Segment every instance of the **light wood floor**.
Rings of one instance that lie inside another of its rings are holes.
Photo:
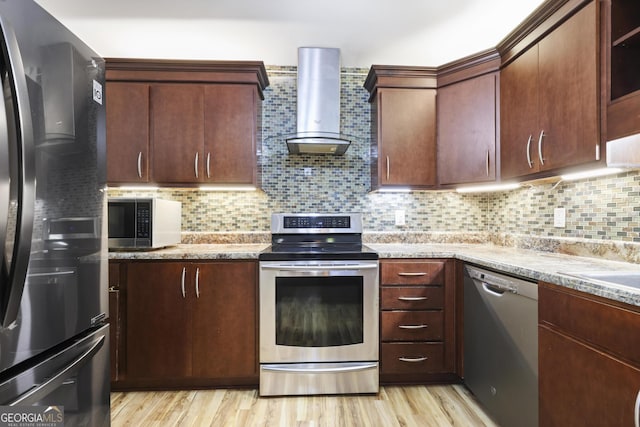
[[[465,387],[460,385],[382,387],[378,395],[317,396],[301,397],[259,397],[257,390],[216,390],[141,392],[115,392],[111,394],[111,426],[225,426],[274,426],[325,427],[406,426],[443,426],[497,426],[483,412]]]

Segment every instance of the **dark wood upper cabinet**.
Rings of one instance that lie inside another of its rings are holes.
[[[151,88],[151,132],[153,143],[153,178],[155,182],[177,184],[199,182],[203,181],[204,109],[204,86],[196,84],[153,84]]]
[[[580,9],[519,56],[509,61],[502,71],[500,80],[501,148],[501,178],[506,179],[542,172],[550,173],[565,168],[600,161],[600,119],[598,83],[599,71],[598,42],[599,38],[599,10],[597,2],[592,1]]]
[[[205,90],[205,143],[203,155],[204,175],[205,182],[210,182],[228,184],[256,184],[256,140],[259,136],[256,132],[260,112],[259,105],[260,100],[256,89],[247,85],[226,85],[206,85]]]
[[[447,66],[438,75],[437,118],[437,159],[438,183],[443,186],[455,184],[487,182],[496,180],[497,167],[496,160],[497,145],[499,72],[500,59],[495,49]]]
[[[607,103],[607,130],[606,135],[607,141],[635,134],[640,132],[640,74],[640,2],[632,0],[602,0],[604,20],[602,18],[603,48],[605,56],[606,75],[603,79],[603,86],[607,88],[605,99]]]
[[[107,158],[107,180],[111,183],[132,183],[149,181],[149,85],[145,83],[117,82],[107,82],[106,86]]]
[[[371,94],[370,99],[372,115],[372,158],[371,171],[372,189],[395,187],[430,188],[437,184],[436,163],[436,85],[434,69],[422,68],[383,66],[372,66],[364,86]]]
[[[217,184],[240,184],[259,185],[257,161],[258,145],[261,141],[260,119],[263,90],[269,83],[264,66],[261,62],[205,61],[177,61],[118,59],[107,59],[107,99],[113,96],[113,102],[109,100],[107,124],[109,183],[151,182],[160,184],[186,186],[208,183]],[[147,153],[137,146],[144,142],[148,145]],[[133,163],[133,171],[121,171]],[[138,167],[140,162],[143,178],[139,178]]]

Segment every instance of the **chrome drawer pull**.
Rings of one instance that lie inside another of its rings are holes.
[[[428,299],[428,297],[398,297],[397,299],[401,301],[411,301],[409,302],[416,301],[423,301]]]
[[[399,272],[398,274],[399,276],[412,277],[417,277],[429,275],[428,274],[427,272]]]
[[[428,327],[428,325],[424,324],[420,325],[399,325],[398,327],[402,329],[416,330],[417,329],[423,329]]]
[[[418,363],[421,362],[428,360],[428,357],[423,357],[411,358],[401,357],[397,359],[402,362]]]

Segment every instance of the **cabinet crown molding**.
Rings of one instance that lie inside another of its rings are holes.
[[[224,83],[255,84],[262,99],[264,99],[263,90],[269,86],[269,79],[263,61],[220,61],[198,60],[143,59],[129,58],[105,58],[106,66],[106,79],[113,81],[137,81],[174,82],[179,81],[183,82]]]

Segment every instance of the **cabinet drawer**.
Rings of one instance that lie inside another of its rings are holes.
[[[402,261],[398,262],[382,262],[380,266],[381,270],[381,285],[426,285],[430,284],[437,285],[442,285],[444,281],[444,275],[445,263],[441,261],[435,261],[431,262],[423,261]]]
[[[444,345],[441,343],[383,343],[381,347],[381,370],[383,374],[422,373],[433,373],[444,372]]]
[[[443,308],[444,293],[442,287],[408,286],[400,287],[383,287],[381,290],[381,309],[388,309],[413,310],[438,309]]]
[[[640,340],[634,339],[640,330],[640,313],[601,301],[576,291],[569,292],[555,285],[543,284],[539,288],[539,323],[550,325],[573,336],[605,349],[610,352],[633,362],[640,367]]]
[[[443,313],[440,311],[382,311],[381,328],[382,341],[437,341],[443,339]]]

